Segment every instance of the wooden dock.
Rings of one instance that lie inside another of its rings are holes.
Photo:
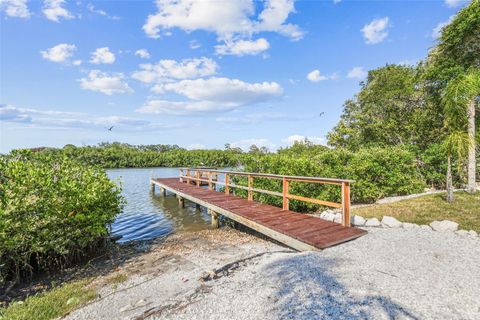
[[[167,191],[176,195],[180,205],[184,206],[185,199],[207,208],[212,217],[212,225],[218,228],[219,214],[227,217],[297,250],[301,251],[322,249],[352,240],[366,234],[366,230],[350,227],[350,219],[349,210],[350,206],[349,193],[349,188],[352,181],[337,179],[285,176],[189,168],[181,168],[179,178],[167,178],[151,179],[152,190],[155,191],[155,186],[159,187],[162,193],[166,196]],[[342,203],[336,203],[289,194],[289,185],[291,181],[311,183],[323,183],[340,185],[342,193]],[[343,223],[341,224],[324,220],[319,218],[289,210],[288,199],[311,202],[342,209],[343,215]],[[283,193],[254,188],[254,178],[280,179],[283,183]],[[260,203],[253,200],[255,192],[283,197],[283,208]],[[230,179],[234,176],[242,176],[249,182],[246,186],[231,183]],[[230,193],[233,188],[245,189],[248,195],[245,199]],[[224,185],[224,192],[216,191],[218,185]],[[219,180],[219,175],[224,175],[223,181]],[[201,188],[202,184],[209,188]]]

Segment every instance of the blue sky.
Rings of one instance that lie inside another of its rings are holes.
[[[459,0],[431,1],[302,1],[280,0],[195,1],[191,0],[125,1],[0,0],[0,64],[0,152],[7,152],[12,149],[37,146],[90,145],[105,141],[119,141],[134,144],[176,144],[190,148],[221,148],[226,143],[245,148],[254,143],[275,150],[305,136],[317,143],[324,143],[326,134],[338,121],[344,101],[353,97],[368,70],[390,63],[414,63],[423,58],[434,44],[436,31],[467,2]]]

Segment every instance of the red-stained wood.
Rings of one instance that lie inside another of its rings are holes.
[[[210,205],[231,212],[233,216],[248,219],[243,223],[251,222],[262,226],[263,230],[272,230],[272,232],[278,232],[287,237],[284,243],[289,244],[288,238],[294,239],[315,248],[322,249],[348,241],[359,237],[367,233],[364,230],[352,227],[347,227],[337,223],[326,221],[316,217],[291,211],[287,209],[260,203],[233,195],[220,192],[210,189],[209,185],[204,188],[200,188],[197,183],[188,183],[188,179],[181,179],[185,182],[181,182],[178,178],[163,178],[152,180],[172,192],[180,192],[191,197],[193,202],[197,199],[209,208]],[[342,194],[345,199],[344,203],[349,203],[349,184],[345,182],[342,186]],[[344,214],[349,215],[349,206],[343,206]],[[288,182],[283,192],[288,195]]]

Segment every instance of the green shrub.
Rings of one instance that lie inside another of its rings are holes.
[[[356,181],[351,187],[352,202],[359,203],[366,203],[373,202],[382,197],[407,194],[421,192],[425,185],[416,165],[414,155],[406,150],[399,148],[371,148],[353,152],[342,149],[333,149],[324,151],[313,157],[299,156],[283,156],[274,154],[255,158],[244,158],[244,170],[250,172],[258,172],[299,176],[310,176],[351,179]],[[310,183],[292,182],[290,186],[290,193],[324,200],[341,202],[340,186],[325,185]],[[266,189],[281,192],[282,188],[280,181],[264,179],[254,179],[255,188]],[[281,205],[282,198],[261,194],[256,194],[255,199],[279,206]],[[307,211],[317,208],[303,202],[291,201],[291,208],[300,211]]]
[[[32,158],[32,153],[18,153],[14,156],[2,157],[0,163],[0,283],[8,276],[17,277],[24,272],[52,267],[58,267],[83,253],[102,237],[108,234],[108,225],[113,222],[115,215],[120,212],[123,204],[119,187],[107,177],[106,173],[101,168],[85,166],[66,158],[44,156]]]
[[[32,153],[31,157],[41,159],[46,156],[57,157],[67,157],[78,161],[87,165],[96,165],[106,168],[155,167],[201,166],[208,166],[229,167],[236,166],[242,154],[233,150],[224,151],[222,150],[187,150],[179,148],[162,148],[163,145],[153,146],[135,146],[118,143],[104,144],[96,146],[77,147],[68,145],[61,149],[53,148],[46,148]],[[15,155],[19,151],[14,151],[11,155]]]

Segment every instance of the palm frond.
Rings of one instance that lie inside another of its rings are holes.
[[[475,142],[469,137],[468,133],[461,131],[452,131],[445,139],[443,144],[445,149],[449,155],[456,155],[458,166],[458,172],[461,172],[461,167],[462,161],[467,157],[468,153],[469,146]]]
[[[461,119],[465,119],[466,115],[466,107],[471,100],[480,95],[480,69],[476,68],[471,68],[465,73],[458,76],[450,81],[444,91],[442,99],[447,120],[447,125],[462,123]]]

